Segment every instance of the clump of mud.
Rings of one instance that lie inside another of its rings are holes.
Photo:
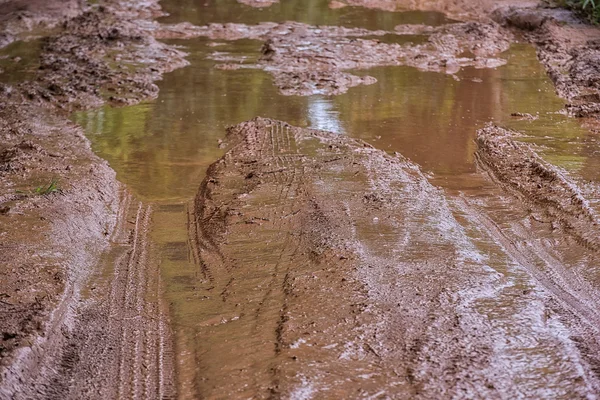
[[[503,0],[500,2],[492,0],[479,0],[475,1],[471,0],[330,0],[330,8],[339,8],[347,6],[361,7],[379,9],[387,11],[407,11],[412,10],[440,12],[452,18],[462,21],[470,20],[486,22],[489,21],[489,13],[497,7],[499,3],[503,5],[516,4],[523,6],[524,3],[529,5],[536,4],[536,0],[531,1],[515,0]]]
[[[39,31],[55,28],[63,22],[76,16],[82,13],[85,7],[82,1],[74,0],[52,1],[44,0],[5,0],[0,3],[2,7],[0,14],[0,48],[4,47],[21,37],[25,36],[33,30]]]
[[[505,64],[505,60],[495,57],[509,48],[511,36],[494,23],[485,24],[474,22],[448,25],[438,28],[428,28],[421,25],[398,26],[395,32],[375,31],[353,28],[344,28],[329,26],[318,27],[292,22],[280,24],[264,23],[252,26],[240,24],[215,24],[194,28],[186,25],[170,28],[164,35],[174,36],[179,29],[182,37],[197,36],[206,36],[212,39],[235,40],[244,38],[264,40],[259,63],[243,67],[261,68],[272,74],[276,85],[284,95],[305,95],[318,94],[335,95],[344,93],[353,86],[375,83],[375,79],[368,76],[359,77],[345,71],[354,70],[364,70],[379,66],[411,66],[422,70],[454,74],[465,67],[494,68]],[[410,34],[429,34],[427,43],[414,45],[410,44],[385,43],[376,39],[367,39],[363,37],[381,36],[390,33],[399,35]],[[230,64],[216,66],[222,69],[237,69],[241,64]]]
[[[476,154],[480,166],[487,171],[500,183],[521,197],[523,201],[541,210],[553,223],[556,228],[561,228],[576,238],[580,243],[593,250],[600,250],[600,233],[598,216],[593,211],[577,186],[564,172],[541,159],[532,146],[514,139],[520,136],[517,132],[507,130],[494,125],[490,125],[478,132],[477,141],[478,148]]]
[[[37,79],[33,82],[24,83],[18,87],[28,101],[41,101],[72,109],[98,106],[107,100],[116,104],[132,104],[157,95],[158,89],[153,82],[159,79],[162,73],[187,65],[183,53],[155,40],[148,32],[148,28],[137,19],[125,18],[113,9],[101,7],[95,10],[86,12],[64,24],[64,30],[56,36],[44,40]]]

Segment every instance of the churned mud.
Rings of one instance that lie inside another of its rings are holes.
[[[487,257],[456,220],[443,192],[430,184],[417,166],[399,155],[390,156],[362,142],[327,132],[296,128],[280,121],[259,118],[230,128],[228,136],[232,149],[211,167],[197,197],[192,236],[196,237],[196,260],[200,273],[196,286],[200,301],[194,341],[198,352],[188,362],[195,374],[187,377],[190,398],[204,397],[363,398],[382,396],[402,398],[447,398],[458,397],[499,398],[518,392],[525,398],[541,398],[551,392],[554,398],[586,398],[597,391],[598,379],[549,307],[552,301],[536,289],[507,294],[502,275],[487,266]],[[485,314],[486,298],[501,302],[503,311]],[[508,340],[506,327],[523,340],[521,344]],[[526,350],[529,339],[536,343],[534,352]],[[581,341],[593,343],[589,332]],[[545,384],[534,384],[542,373]]]
[[[81,129],[67,119],[68,112],[105,105],[129,105],[158,96],[155,82],[165,73],[187,65],[184,53],[158,39],[206,37],[216,41],[260,40],[252,60],[220,51],[215,41],[209,56],[222,69],[252,68],[267,71],[282,95],[339,95],[356,86],[375,84],[377,79],[357,72],[380,66],[404,66],[456,76],[465,67],[494,68],[505,64],[502,54],[518,34],[532,42],[572,115],[596,118],[600,112],[600,35],[596,29],[579,23],[568,13],[513,1],[442,1],[334,0],[329,6],[440,11],[460,21],[441,26],[399,25],[393,31],[309,25],[297,22],[248,24],[162,25],[153,19],[164,14],[156,2],[106,0],[90,7],[79,1],[0,1],[0,47],[35,38],[39,53],[21,81],[5,80],[0,69],[0,197],[0,398],[6,399],[326,398],[595,398],[600,391],[598,217],[576,182],[561,170],[543,161],[533,146],[515,140],[518,134],[493,125],[479,131],[476,155],[486,195],[454,193],[434,187],[417,165],[399,154],[393,156],[360,141],[329,132],[298,128],[281,121],[259,118],[229,128],[229,152],[210,167],[190,213],[189,233],[196,276],[188,284],[197,313],[180,331],[177,356],[159,271],[160,255],[149,236],[153,206],[138,201],[119,184],[108,165],[92,153]],[[268,7],[276,1],[238,0],[252,7]],[[536,119],[532,114],[514,113],[515,118]]]
[[[28,35],[33,31],[37,31],[56,27],[61,23],[80,14],[83,10],[83,6],[81,2],[76,0],[52,1],[40,0],[5,0],[0,2],[2,8],[2,12],[0,16],[0,48],[4,47],[18,39],[21,36]]]
[[[329,26],[316,27],[294,22],[281,23],[264,23],[252,26],[241,24],[213,24],[202,27],[192,27],[186,24],[169,27],[163,35],[169,37],[177,37],[176,32],[181,32],[178,37],[206,36],[212,39],[232,40],[245,39],[257,39],[264,42],[258,64],[244,64],[242,59],[235,63],[230,62],[216,66],[224,69],[261,68],[273,75],[274,83],[284,95],[306,95],[317,94],[336,95],[344,93],[351,87],[376,83],[376,79],[369,76],[357,76],[346,71],[364,70],[379,66],[411,66],[421,70],[454,74],[466,67],[492,68],[504,65],[506,61],[496,56],[509,48],[511,35],[494,22],[482,23],[472,22],[455,24],[434,28],[421,25],[401,25],[391,32]],[[427,39],[424,44],[408,44],[388,43],[375,39],[368,39],[363,37],[382,36],[387,34],[404,35],[427,34]],[[225,55],[215,51],[214,56],[217,60]]]
[[[568,12],[560,9],[549,9],[514,7],[497,9],[493,14],[493,18],[507,26],[517,28],[524,32],[525,36],[535,45],[538,51],[538,57],[546,68],[550,77],[554,81],[558,94],[569,102],[565,105],[572,115],[579,117],[591,117],[598,118],[600,111],[600,32],[597,28],[582,22]]]

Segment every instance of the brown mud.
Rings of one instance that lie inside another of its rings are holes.
[[[54,1],[38,0],[1,0],[0,4],[2,11],[0,14],[0,49],[24,36],[29,36],[32,32],[50,29],[57,27],[60,23],[76,16],[83,12],[82,2],[75,0]]]
[[[365,143],[332,133],[293,127],[282,122],[259,118],[230,128],[228,136],[233,148],[210,168],[197,197],[192,235],[196,237],[199,274],[197,282],[198,320],[194,325],[197,351],[186,370],[196,372],[188,377],[186,398],[241,397],[268,398],[368,398],[382,396],[396,398],[502,398],[516,392],[526,398],[541,398],[551,392],[554,398],[587,398],[598,391],[598,379],[588,353],[575,350],[575,342],[563,333],[557,314],[568,315],[563,321],[592,327],[598,318],[573,315],[538,290],[522,291],[505,304],[507,315],[486,315],[481,304],[487,297],[505,303],[500,275],[486,265],[486,258],[456,220],[443,191],[432,186],[416,166],[401,156],[389,156]],[[532,337],[544,361],[515,343],[499,344],[506,340],[505,323],[525,341]],[[587,327],[579,340],[597,348],[594,330]],[[545,383],[537,387],[532,381],[540,378],[538,371],[543,371]],[[555,368],[553,360],[561,360],[561,368]]]
[[[573,116],[600,118],[600,32],[596,27],[583,23],[564,11],[553,9],[548,10],[513,8],[498,9],[493,15],[495,19],[506,25],[523,30],[528,40],[535,44],[538,52],[538,57],[546,68],[549,75],[555,84],[558,94],[567,100],[566,108]]]
[[[506,222],[488,210],[490,200],[474,199],[437,190],[413,162],[336,134],[292,127],[282,122],[259,118],[230,129],[231,150],[210,169],[197,197],[190,230],[198,271],[194,300],[200,301],[191,339],[196,352],[181,356],[177,377],[156,252],[148,235],[153,209],[135,200],[117,183],[113,171],[91,151],[81,129],[67,120],[66,112],[108,104],[127,105],[154,98],[161,75],[187,64],[181,51],[156,39],[206,37],[216,40],[258,39],[264,43],[252,64],[215,51],[211,57],[225,62],[219,68],[260,68],[270,73],[281,93],[288,95],[340,94],[355,86],[375,83],[374,78],[354,73],[376,66],[407,66],[454,75],[464,67],[493,68],[503,64],[502,54],[514,39],[511,28],[531,41],[573,115],[586,117],[599,115],[598,30],[575,22],[556,10],[495,7],[515,4],[505,1],[332,1],[332,7],[361,6],[395,10],[436,10],[463,21],[439,27],[400,25],[393,32],[295,23],[162,25],[153,20],[163,14],[156,2],[104,1],[87,8],[79,2],[2,1],[0,48],[31,34],[42,36],[38,68],[27,82],[0,85],[0,182],[7,190],[0,195],[0,359],[1,365],[0,398],[103,398],[292,397],[504,398],[592,398],[600,392],[599,373],[597,218],[572,180],[540,158],[532,147],[513,140],[513,133],[492,126],[480,132],[478,160],[498,185],[498,196],[523,220]],[[372,37],[424,35],[423,44],[390,43]],[[511,267],[500,272],[489,267],[495,254]],[[273,2],[243,2],[265,7]]]
[[[238,0],[238,2],[247,5],[254,7],[260,8],[264,7],[268,7],[274,4],[279,2],[279,0]]]

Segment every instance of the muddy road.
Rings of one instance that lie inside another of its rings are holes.
[[[24,2],[0,0],[0,135],[0,295],[0,399],[329,398],[515,398],[594,399],[600,395],[600,228],[599,51],[600,30],[581,23],[569,12],[531,2],[360,0],[335,1],[233,0],[195,5],[179,1]]]

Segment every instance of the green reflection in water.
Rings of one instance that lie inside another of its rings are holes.
[[[206,0],[202,1],[190,0],[168,0],[160,3],[164,10],[171,15],[160,21],[168,23],[186,21],[199,25],[217,22],[221,23],[228,22],[251,24],[269,21],[274,22],[296,21],[314,25],[332,25],[373,29],[393,30],[398,24],[423,24],[435,26],[450,22],[442,13],[414,11],[394,13],[357,7],[347,7],[339,9],[329,9],[329,0],[314,0],[294,1],[284,0],[266,8],[256,8],[241,4],[234,0]]]
[[[33,79],[36,72],[40,65],[39,58],[41,51],[41,40],[36,40],[24,41],[20,40],[12,43],[4,48],[0,49],[0,76],[0,83],[15,84],[28,80]]]

